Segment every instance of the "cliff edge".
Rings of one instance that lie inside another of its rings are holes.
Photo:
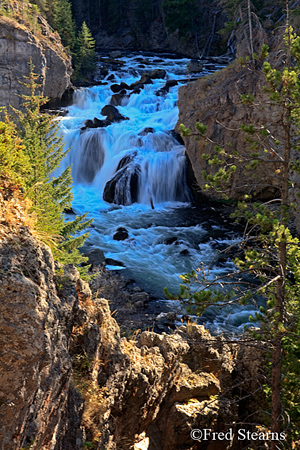
[[[12,106],[18,109],[21,101],[20,95],[27,94],[23,85],[24,79],[30,73],[30,60],[34,66],[34,71],[40,75],[41,90],[41,94],[52,99],[60,99],[65,91],[71,85],[70,78],[72,71],[71,59],[62,45],[58,33],[52,31],[45,19],[41,16],[38,17],[39,25],[39,33],[34,34],[24,25],[9,17],[0,16],[0,106]]]
[[[8,187],[3,195],[0,191],[0,268],[0,450],[80,450],[84,448],[115,450],[174,450],[193,449],[196,445],[190,437],[191,429],[210,428],[215,431],[227,431],[229,426],[243,419],[239,409],[242,405],[243,394],[256,389],[259,364],[254,363],[258,355],[252,355],[252,350],[237,343],[228,344],[222,336],[214,337],[202,326],[192,324],[181,327],[171,335],[143,331],[139,337],[121,338],[119,326],[110,313],[108,301],[92,293],[87,282],[82,281],[74,265],[61,266],[54,261],[49,247],[37,240],[30,228],[22,197]],[[256,411],[257,397],[250,401],[247,394],[247,405],[243,410],[247,414]],[[220,450],[218,441],[207,441],[209,450]],[[239,449],[239,443],[233,440],[221,448]],[[236,401],[237,387],[240,400]]]

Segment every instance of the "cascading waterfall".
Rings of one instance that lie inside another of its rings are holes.
[[[207,225],[207,215],[203,218],[203,211],[190,205],[192,198],[186,180],[187,162],[184,149],[172,132],[178,119],[177,96],[180,85],[186,81],[188,60],[167,58],[157,60],[156,56],[144,58],[139,54],[133,54],[122,58],[123,63],[109,73],[104,82],[94,87],[77,90],[74,94],[74,103],[62,119],[60,128],[70,152],[61,165],[60,171],[72,164],[74,202],[72,206],[79,213],[87,212],[94,220],[86,245],[87,249],[100,248],[110,260],[115,260],[116,267],[120,268],[120,261],[125,268],[124,273],[135,280],[148,291],[160,296],[164,286],[176,292],[180,282],[180,274],[189,272],[202,262],[211,263],[210,273],[214,275],[221,274],[233,268],[232,262],[224,257],[221,264],[216,257],[216,247],[234,239],[234,232],[224,228],[217,220],[211,220]],[[210,311],[205,320],[207,325],[214,331],[242,328],[247,320],[245,313],[240,311],[239,307],[233,307],[225,313]],[[166,70],[165,78],[154,78],[141,89],[134,91],[130,88],[115,96],[112,84],[126,83],[127,87],[138,81],[143,72],[150,72],[156,68]],[[122,241],[113,238],[119,227],[126,228],[128,237]],[[110,107],[103,110],[117,114],[116,120],[108,115],[101,114],[103,107],[117,104],[117,111]],[[250,307],[247,316],[254,311]],[[214,238],[209,237],[213,230]],[[141,67],[141,58],[145,67]]]
[[[73,148],[72,157],[73,155],[73,168],[72,172],[75,183],[92,183],[95,177],[103,165],[105,158],[105,149],[104,138],[105,130],[97,129],[87,131],[81,134],[77,137],[77,141]]]

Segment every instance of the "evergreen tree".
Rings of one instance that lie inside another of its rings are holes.
[[[31,167],[28,155],[25,152],[25,148],[17,134],[16,126],[6,118],[5,121],[0,121],[0,179],[4,180],[8,179],[23,189],[25,186],[25,181],[31,172]]]
[[[163,10],[165,14],[165,24],[167,28],[171,33],[179,29],[180,36],[184,36],[188,33],[193,33],[197,24],[197,20],[199,19],[198,8],[197,0],[163,0]]]
[[[73,51],[75,46],[76,40],[76,27],[73,18],[72,14],[71,5],[68,0],[55,0],[53,5],[52,18],[52,23],[55,30],[57,30],[61,38],[63,45]]]
[[[26,194],[32,201],[32,211],[37,215],[37,229],[41,237],[51,246],[55,256],[62,262],[72,262],[78,264],[86,259],[79,254],[78,249],[85,241],[87,234],[76,237],[72,236],[89,226],[92,221],[85,221],[86,214],[78,217],[72,222],[65,223],[63,213],[65,209],[71,206],[72,195],[71,188],[71,168],[69,167],[57,178],[51,178],[51,173],[58,168],[60,163],[68,151],[64,149],[62,138],[57,136],[58,125],[50,115],[40,113],[41,106],[46,103],[47,99],[36,93],[39,86],[37,82],[38,77],[33,71],[33,65],[31,64],[30,74],[23,85],[29,90],[29,94],[21,96],[24,101],[22,105],[24,112],[13,109],[18,119],[19,132],[24,146],[24,150],[30,161],[31,171],[26,180]]]
[[[75,78],[82,78],[87,79],[91,78],[91,75],[95,69],[96,65],[96,61],[95,42],[89,29],[84,21],[78,35],[76,42],[76,48],[74,57],[75,73]]]
[[[214,146],[212,153],[203,155],[209,165],[218,168],[214,173],[203,173],[207,188],[211,188],[224,193],[230,188],[231,178],[236,169],[236,162],[255,175],[255,169],[263,163],[268,171],[274,169],[280,196],[269,203],[251,202],[251,196],[247,195],[235,214],[236,218],[242,217],[246,219],[251,232],[245,234],[244,239],[239,245],[239,249],[244,250],[244,255],[235,260],[237,270],[232,274],[228,274],[213,281],[208,279],[204,266],[183,276],[179,295],[189,306],[190,310],[202,314],[209,305],[216,304],[238,303],[244,305],[258,295],[265,296],[266,304],[253,320],[261,320],[263,325],[260,331],[254,332],[254,339],[267,343],[271,355],[270,362],[271,378],[270,383],[264,390],[270,395],[271,409],[271,432],[279,433],[284,429],[283,418],[283,404],[289,416],[293,418],[292,430],[287,437],[289,443],[299,437],[300,399],[299,391],[300,383],[299,376],[295,376],[300,370],[300,298],[299,294],[300,276],[299,266],[300,260],[300,240],[291,235],[288,224],[295,207],[289,196],[289,186],[297,187],[292,174],[300,174],[300,164],[298,158],[292,160],[291,151],[300,151],[299,140],[300,124],[300,37],[295,35],[288,26],[285,37],[286,49],[286,61],[281,70],[275,69],[267,62],[256,61],[255,65],[261,65],[266,81],[265,92],[269,95],[268,106],[274,107],[281,118],[277,132],[277,136],[269,131],[270,125],[266,116],[266,123],[256,127],[251,124],[241,126],[250,150],[248,157],[228,146],[219,146],[206,137],[207,126],[197,123],[195,133],[181,125],[182,134],[186,136],[196,135],[197,139],[204,139],[208,145]],[[243,94],[240,100],[246,105],[258,106],[251,94]],[[241,275],[246,273],[253,276],[253,283],[244,288],[245,280]],[[225,285],[231,281],[232,291],[226,292],[220,288],[225,278]],[[267,49],[265,45],[262,50],[261,59],[267,56]],[[276,450],[278,442],[272,441],[269,448]],[[191,288],[194,281],[200,287],[196,290]],[[212,285],[220,287],[212,289]],[[166,289],[167,296],[171,297]]]

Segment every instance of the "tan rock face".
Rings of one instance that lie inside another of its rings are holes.
[[[53,257],[48,247],[38,242],[24,225],[11,231],[3,220],[0,227],[0,450],[17,450],[30,445],[31,450],[82,450],[84,441],[94,441],[96,450],[129,450],[141,448],[156,450],[182,450],[196,447],[190,436],[191,429],[210,428],[217,431],[227,431],[229,425],[242,420],[232,388],[238,382],[240,396],[247,392],[246,415],[256,410],[255,400],[248,399],[248,393],[257,389],[257,377],[260,365],[252,362],[260,356],[248,350],[245,361],[243,348],[237,343],[228,344],[223,337],[214,337],[202,326],[191,324],[181,327],[172,335],[144,331],[138,339],[121,338],[119,326],[111,314],[108,301],[94,297],[87,283],[81,280],[75,265],[67,265],[56,275]],[[228,442],[221,449],[241,450],[237,442]],[[219,450],[219,442],[211,442],[209,450]]]
[[[38,40],[28,29],[14,21],[5,17],[0,17],[0,106],[12,106],[18,108],[22,99],[17,96],[26,93],[24,88],[21,83],[25,81],[24,76],[28,76],[30,70],[29,67],[30,60],[33,63],[35,72],[40,75],[41,89],[42,94],[53,99],[61,98],[64,92],[70,85],[70,76],[72,72],[71,59],[66,55],[57,33],[50,33],[46,36],[41,36]]]
[[[215,144],[225,147],[230,144],[226,149],[230,152],[238,151],[243,157],[243,162],[233,161],[237,166],[237,170],[232,178],[229,193],[229,198],[240,199],[245,194],[253,194],[255,191],[260,199],[268,199],[273,198],[279,185],[279,181],[274,174],[276,164],[261,164],[256,168],[255,173],[245,170],[245,158],[249,160],[251,151],[245,140],[245,134],[240,130],[241,124],[259,126],[264,125],[279,138],[282,136],[279,111],[268,104],[268,97],[263,92],[263,87],[266,83],[260,69],[243,68],[236,63],[213,75],[189,84],[180,88],[178,105],[180,113],[177,128],[181,123],[195,131],[195,125],[197,121],[208,126],[206,137],[212,140],[213,144],[208,144],[202,139],[197,141],[192,137],[184,138],[187,154],[190,160],[197,182],[200,187],[205,184],[202,174],[203,170],[209,173],[214,173],[216,169],[208,164],[202,157],[203,153],[212,154]],[[241,94],[251,94],[256,98],[257,107],[246,106],[241,101]],[[216,197],[216,193],[209,193],[211,197]]]
[[[51,449],[58,439],[58,432],[68,424],[68,411],[70,398],[76,394],[71,384],[71,359],[68,352],[69,318],[78,300],[71,295],[63,299],[58,299],[54,282],[54,263],[52,255],[48,247],[37,242],[24,226],[20,233],[7,235],[1,241],[1,253],[0,326],[1,330],[0,341],[1,354],[0,363],[0,450],[18,450],[33,438],[36,448]],[[77,399],[78,409],[82,408],[82,400]],[[76,438],[75,432],[74,450]]]

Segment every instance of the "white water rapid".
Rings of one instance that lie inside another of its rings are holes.
[[[136,280],[141,287],[163,299],[163,289],[166,285],[171,292],[177,292],[180,282],[180,274],[186,273],[199,266],[202,260],[206,265],[215,258],[217,245],[226,244],[235,238],[234,234],[214,220],[210,221],[204,211],[191,205],[192,197],[186,182],[186,164],[185,149],[171,132],[174,128],[178,118],[178,109],[176,105],[179,87],[185,82],[188,76],[186,68],[188,60],[157,56],[145,56],[141,54],[133,54],[121,59],[124,63],[108,74],[105,80],[107,84],[77,90],[73,98],[74,104],[68,108],[68,114],[61,119],[61,130],[67,147],[71,149],[60,170],[71,164],[74,183],[74,194],[73,209],[78,213],[88,212],[88,216],[94,219],[86,245],[91,249],[100,248],[106,257],[116,261],[115,266],[108,264],[108,269],[122,269],[125,275]],[[165,79],[152,79],[153,84],[146,84],[139,92],[131,94],[132,90],[126,91],[121,104],[116,109],[127,119],[104,127],[81,130],[87,119],[106,120],[101,113],[102,108],[110,103],[114,94],[110,85],[123,83],[129,85],[139,80],[143,72],[150,73],[157,68],[166,70]],[[238,329],[248,322],[248,315],[253,312],[253,306],[244,311],[234,306],[225,312],[210,310],[203,321],[214,331]],[[211,277],[234,268],[232,262],[224,257],[221,263],[218,259],[212,264]],[[117,241],[114,237],[120,226],[128,231],[128,239]],[[162,91],[168,80],[177,80],[178,84]],[[103,193],[109,202],[103,201]]]

